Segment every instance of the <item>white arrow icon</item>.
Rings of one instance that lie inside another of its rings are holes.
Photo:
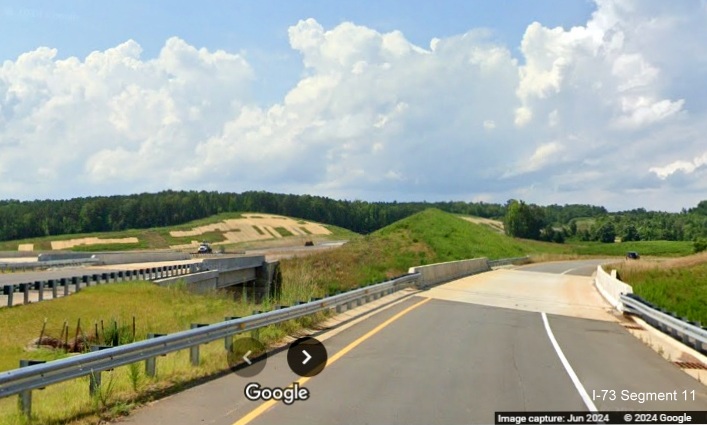
[[[252,363],[248,358],[248,356],[253,352],[250,350],[241,358],[249,365],[253,364]]]
[[[306,357],[302,364],[305,365],[309,362],[308,361],[313,357],[305,350],[302,350],[302,352]]]

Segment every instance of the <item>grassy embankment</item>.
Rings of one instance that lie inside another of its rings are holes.
[[[342,248],[320,253],[315,256],[295,258],[282,261],[283,273],[297,273],[308,278],[315,287],[331,291],[349,288],[360,284],[380,281],[406,273],[410,267],[415,266],[476,257],[500,258],[517,257],[532,254],[550,255],[559,257],[572,255],[571,249],[562,245],[509,238],[483,225],[471,223],[451,214],[433,209],[429,209],[392,224],[371,234],[351,241]]]
[[[171,246],[189,244],[194,240],[204,240],[214,243],[226,241],[224,231],[218,230],[210,231],[197,236],[175,237],[169,232],[191,230],[197,227],[215,224],[224,220],[243,218],[243,213],[223,213],[214,216],[175,226],[140,229],[111,232],[102,232],[86,234],[59,235],[0,242],[0,251],[17,251],[19,244],[34,244],[34,251],[47,251],[52,250],[52,241],[64,241],[73,239],[92,238],[109,239],[138,238],[138,243],[110,243],[74,246],[68,250],[93,252],[104,251],[151,250],[167,249]],[[292,245],[297,238],[289,231],[282,227],[274,229],[284,238],[276,240],[247,242],[226,244],[222,247],[227,251],[233,251],[256,248],[271,245]],[[328,235],[308,235],[307,238],[316,241],[322,241],[338,239],[350,239],[358,235],[345,229],[330,225],[323,225],[332,233]],[[305,225],[307,221],[299,220],[299,224]],[[303,226],[304,233],[309,233]],[[260,229],[254,228],[260,233]]]
[[[686,257],[660,261],[628,261],[605,267],[608,271],[612,268],[617,269],[620,279],[633,287],[635,293],[650,302],[690,320],[707,324],[707,252]]]

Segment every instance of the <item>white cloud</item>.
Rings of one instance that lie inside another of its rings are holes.
[[[674,174],[680,172],[687,174],[690,174],[694,172],[699,168],[707,164],[707,151],[703,155],[696,157],[690,161],[678,160],[661,167],[651,167],[649,171],[656,174],[660,179],[665,179]]]
[[[314,19],[302,20],[288,29],[290,45],[301,57],[305,74],[277,103],[261,104],[253,90],[259,74],[241,55],[197,47],[180,38],[169,38],[156,58],[143,58],[141,45],[132,40],[82,58],[58,59],[58,51],[45,46],[0,65],[0,198],[64,197],[95,193],[137,192],[167,188],[238,190],[258,189],[377,199],[482,199],[500,201],[523,194],[533,202],[606,202],[611,206],[670,208],[682,207],[669,200],[680,190],[687,191],[678,198],[697,202],[700,195],[686,195],[700,186],[698,169],[704,166],[704,137],[707,130],[707,45],[706,12],[703,5],[688,0],[666,3],[659,0],[597,0],[597,10],[585,25],[567,29],[545,27],[541,22],[529,25],[520,44],[520,58],[514,58],[509,47],[492,42],[486,31],[474,30],[456,36],[432,39],[426,48],[414,45],[399,31],[384,33],[348,22],[326,29]],[[651,197],[630,197],[631,190],[651,191]],[[684,177],[679,188],[668,177],[679,172]],[[647,198],[656,205],[641,205]]]
[[[503,177],[507,178],[537,171],[548,165],[559,162],[560,159],[557,154],[561,153],[565,148],[561,143],[555,142],[549,142],[541,145],[537,147],[529,158],[524,158],[514,165],[512,169],[507,172]]]

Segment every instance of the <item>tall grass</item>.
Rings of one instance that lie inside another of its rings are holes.
[[[284,283],[282,297],[278,300],[266,300],[261,304],[237,301],[224,294],[195,295],[187,292],[183,285],[165,288],[145,282],[135,282],[91,287],[69,297],[17,307],[0,309],[0,323],[11,332],[0,332],[0,371],[17,368],[20,359],[51,360],[64,357],[69,354],[61,350],[37,349],[33,343],[40,333],[45,319],[47,323],[45,335],[58,338],[67,322],[73,339],[79,318],[81,322],[80,334],[93,335],[97,326],[100,339],[97,343],[111,342],[116,327],[121,343],[132,342],[132,319],[135,315],[135,334],[137,340],[145,339],[148,333],[170,333],[188,329],[191,323],[213,323],[221,321],[228,316],[248,316],[255,310],[265,311],[323,295],[325,291],[316,284],[316,270],[302,268],[292,270]],[[33,423],[58,424],[69,422],[80,424],[96,423],[128,412],[136,405],[178,389],[193,380],[229,372],[228,355],[222,340],[200,346],[200,366],[194,367],[190,364],[188,349],[157,358],[157,376],[152,378],[145,375],[143,363],[124,366],[102,374],[102,391],[93,397],[89,396],[87,377],[49,386],[45,389],[33,391]],[[259,329],[258,337],[266,346],[326,318],[326,313],[312,316]],[[17,397],[0,398],[0,425],[18,424],[24,421],[17,409]],[[104,332],[99,328],[102,320]],[[114,329],[113,320],[118,324]]]
[[[673,257],[690,255],[693,251],[693,246],[692,242],[684,241],[637,241],[635,242],[609,243],[591,242],[578,242],[571,244],[575,253],[582,255],[596,255],[619,256],[625,256],[628,251],[636,251],[642,256],[652,256]]]
[[[680,258],[661,261],[628,261],[614,265],[621,280],[633,286],[634,292],[654,304],[671,311],[690,320],[707,324],[707,253]]]

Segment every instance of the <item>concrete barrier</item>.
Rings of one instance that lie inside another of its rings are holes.
[[[631,286],[617,279],[615,270],[610,274],[605,271],[600,264],[597,268],[595,279],[595,285],[602,296],[616,309],[623,312],[623,305],[620,300],[620,295],[623,294],[633,293],[633,290]]]
[[[173,252],[169,252],[118,252],[98,253],[91,255],[95,258],[99,259],[101,263],[107,265],[152,262],[177,261],[190,260],[191,256],[187,253]]]
[[[94,255],[90,253],[70,252],[57,252],[53,253],[40,253],[37,257],[38,261],[42,262],[45,261],[56,261],[71,260],[90,259]]]
[[[218,269],[213,271],[208,271],[155,280],[154,283],[160,286],[166,287],[174,285],[180,282],[184,282],[189,290],[198,293],[205,293],[218,289],[219,273]]]
[[[423,288],[457,279],[463,277],[491,270],[487,258],[472,259],[442,263],[409,268],[409,273],[421,273],[421,279],[417,286]]]
[[[265,256],[261,255],[252,255],[254,256],[242,257],[210,258],[202,260],[202,266],[207,270],[221,270],[222,272],[246,269],[261,267],[265,261]]]

